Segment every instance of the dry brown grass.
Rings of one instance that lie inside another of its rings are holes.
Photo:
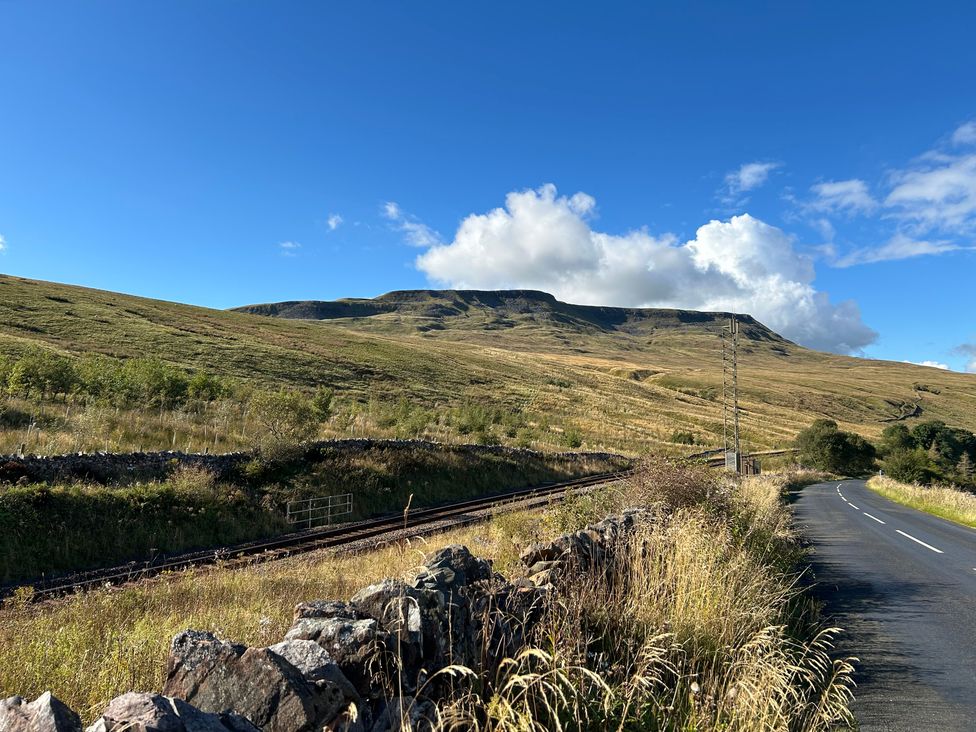
[[[640,532],[630,552],[620,552],[610,572],[585,578],[551,605],[536,641],[503,664],[489,699],[472,691],[440,710],[443,729],[517,731],[562,729],[761,730],[827,730],[849,722],[850,664],[830,657],[832,632],[813,623],[792,577],[777,561],[792,551],[793,538],[781,494],[790,479],[766,476],[723,487],[727,497],[718,511],[706,497],[676,510],[658,530]],[[520,572],[516,555],[525,544],[592,520],[647,493],[647,481],[635,483],[534,513],[505,514],[483,525],[357,556],[312,555],[241,570],[175,575],[139,586],[99,590],[40,607],[13,600],[0,611],[0,696],[16,693],[31,696],[49,688],[91,720],[114,695],[133,689],[159,689],[170,636],[187,627],[206,629],[239,642],[260,646],[278,641],[290,623],[293,603],[317,597],[346,598],[365,583],[407,571],[425,554],[448,543],[465,543],[477,554],[494,558],[496,568],[510,575]],[[471,673],[454,668],[461,686]]]
[[[294,321],[212,310],[11,277],[0,277],[0,354],[16,354],[33,344],[67,354],[102,353],[117,357],[156,356],[175,364],[258,385],[271,384],[308,389],[320,384],[335,387],[338,408],[345,416],[325,427],[329,435],[392,434],[395,430],[380,425],[360,408],[372,399],[394,406],[400,398],[442,414],[463,404],[481,404],[528,416],[531,425],[520,435],[495,434],[507,444],[556,445],[566,429],[578,429],[587,449],[640,452],[690,451],[671,441],[674,431],[689,431],[706,446],[719,446],[722,435],[721,360],[717,325],[663,327],[636,334],[578,330],[552,322],[523,323],[508,330],[491,330],[450,321],[444,329],[418,333],[410,323],[392,318],[326,322]],[[739,362],[743,439],[750,449],[784,447],[815,418],[830,414],[843,429],[878,437],[885,422],[918,403],[925,417],[976,430],[976,376],[943,372],[912,365],[835,356],[781,343],[746,341]],[[156,427],[149,415],[128,431],[124,422],[94,433],[94,447],[104,448],[105,437],[114,445],[151,448],[180,447],[233,446],[241,433],[253,437],[246,417],[234,419],[216,437],[206,422],[174,414]],[[51,430],[37,449],[62,450],[77,442],[75,431]],[[441,419],[424,427],[418,436],[450,440],[457,433]],[[24,433],[0,438],[0,450],[17,446]]]
[[[875,476],[868,481],[867,485],[884,497],[901,504],[957,523],[976,528],[976,495],[950,486],[928,486],[901,483],[886,476]]]

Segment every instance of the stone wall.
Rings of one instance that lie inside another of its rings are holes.
[[[199,466],[212,471],[220,477],[232,475],[240,465],[254,457],[253,453],[243,452],[220,454],[205,454],[164,451],[159,452],[109,453],[104,452],[46,456],[0,456],[0,483],[14,483],[90,481],[105,483],[121,483],[164,479],[176,466],[185,465]],[[378,449],[397,450],[460,450],[472,455],[539,456],[543,454],[534,451],[500,446],[454,445],[418,440],[365,439],[330,440],[313,443],[306,448],[306,456],[312,459],[327,452],[355,453]],[[584,460],[588,458],[622,460],[622,456],[606,453],[561,453],[563,459]]]
[[[543,617],[550,596],[571,589],[577,570],[605,567],[637,526],[654,524],[656,513],[636,508],[548,543],[530,546],[522,555],[528,574],[515,583],[494,572],[490,562],[455,544],[434,553],[414,574],[364,587],[348,603],[321,599],[297,605],[292,626],[280,643],[264,648],[250,648],[220,639],[210,633],[188,630],[173,638],[162,693],[128,693],[112,701],[87,732],[108,732],[122,729],[179,732],[249,732],[256,729],[278,732],[432,730],[437,720],[437,705],[458,692],[456,677],[440,671],[460,664],[480,676],[483,694],[489,694],[498,664],[522,649]],[[81,732],[79,716],[46,693],[30,704],[18,696],[0,702],[0,730],[7,732]]]

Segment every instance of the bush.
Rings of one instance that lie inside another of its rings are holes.
[[[693,445],[697,442],[693,433],[689,431],[684,431],[676,430],[672,433],[671,440],[672,443],[688,445]]]
[[[579,429],[574,427],[569,427],[564,430],[563,437],[563,441],[566,446],[572,449],[576,449],[582,446],[583,442],[583,438]]]
[[[333,408],[334,392],[331,388],[319,386],[313,395],[311,401],[311,406],[316,417],[320,422],[324,422],[328,420],[332,413]]]
[[[839,430],[835,421],[822,419],[814,422],[811,426],[799,433],[794,443],[799,452],[799,460],[805,466],[837,474],[848,475],[858,475],[866,473],[873,469],[876,452],[874,447],[859,435]]]
[[[251,398],[251,411],[266,432],[261,447],[263,449],[277,449],[283,445],[297,445],[307,441],[317,434],[319,423],[316,412],[308,398],[300,392],[283,390],[276,392],[258,392]]]
[[[674,508],[680,508],[706,505],[724,510],[728,505],[728,492],[720,481],[720,473],[702,465],[656,456],[651,456],[641,460],[634,475],[629,482],[627,505],[646,505],[662,503]]]
[[[930,483],[937,475],[936,467],[926,451],[921,448],[898,450],[887,456],[883,462],[883,469],[888,476],[899,482],[925,484]]]

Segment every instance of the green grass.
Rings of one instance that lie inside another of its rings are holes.
[[[450,414],[473,405],[491,406],[517,425],[496,424],[483,439],[550,449],[565,445],[567,432],[578,431],[584,449],[629,452],[686,450],[671,441],[675,432],[691,432],[705,446],[719,445],[722,437],[720,327],[723,316],[555,305],[530,298],[462,297],[447,293],[408,293],[384,299],[382,310],[373,316],[313,321],[214,310],[76,287],[0,276],[0,354],[16,355],[33,345],[71,355],[101,353],[120,358],[156,356],[186,369],[199,369],[249,385],[309,389],[323,384],[336,391],[336,415],[322,427],[321,436],[395,435],[404,427],[383,417],[404,399],[416,410],[429,410],[432,420],[404,422],[420,436],[446,441],[464,440]],[[752,321],[744,325],[739,365],[742,432],[747,449],[781,448],[814,419],[828,414],[844,428],[871,438],[909,405],[920,404],[921,416],[976,430],[976,377],[903,364],[822,354],[787,343]],[[254,442],[257,428],[240,403],[215,404],[199,411],[102,414],[106,428],[91,429],[98,414],[80,420],[87,407],[77,404],[60,424],[67,404],[38,405],[49,419],[29,447],[37,452],[101,448],[121,449],[182,447],[228,449]],[[25,440],[24,428],[0,429],[0,449],[13,450]]]
[[[901,504],[969,527],[976,528],[976,497],[973,493],[946,486],[925,486],[901,483],[886,476],[876,476],[867,481],[867,486],[888,499]]]
[[[285,504],[292,499],[352,493],[354,511],[347,520],[401,510],[410,500],[412,507],[423,507],[504,490],[625,468],[626,460],[518,451],[494,454],[460,446],[436,448],[380,446],[355,452],[329,446],[309,451],[299,460],[280,464],[255,461],[244,466],[239,476],[217,483],[209,472],[180,468],[166,481],[123,485],[74,484],[10,486],[0,489],[0,582],[24,581],[47,575],[114,564],[158,554],[222,546],[284,533],[292,528],[285,521]]]

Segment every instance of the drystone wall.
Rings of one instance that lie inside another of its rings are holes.
[[[522,649],[544,616],[547,601],[562,591],[569,591],[579,571],[605,568],[637,526],[654,524],[658,514],[647,509],[633,509],[547,543],[532,545],[522,554],[527,576],[511,583],[493,570],[490,561],[475,557],[462,545],[449,546],[431,555],[420,569],[401,579],[388,579],[361,589],[348,603],[322,599],[297,605],[292,626],[280,643],[262,649],[234,644],[206,632],[187,630],[173,638],[162,693],[128,693],[113,700],[87,732],[166,730],[170,732],[311,732],[315,731],[378,732],[433,729],[437,723],[437,708],[458,692],[458,679],[444,670],[462,665],[480,677],[482,693],[491,693],[491,683],[502,660]],[[18,696],[0,701],[0,729],[4,732],[81,732],[79,716],[47,693],[30,703]]]
[[[21,455],[0,456],[0,483],[70,482],[79,480],[112,483],[157,480],[165,479],[175,467],[183,465],[202,467],[215,473],[219,478],[233,475],[241,465],[255,456],[250,452],[215,454],[186,453],[175,451],[156,452],[108,453],[104,452],[46,456]],[[454,445],[418,440],[364,439],[329,440],[313,443],[305,448],[306,457],[313,460],[330,452],[352,454],[379,449],[392,450],[459,450],[472,455],[539,456],[543,454],[534,451],[502,446]],[[562,453],[562,458],[574,460],[598,459],[625,460],[622,456],[606,453]]]

